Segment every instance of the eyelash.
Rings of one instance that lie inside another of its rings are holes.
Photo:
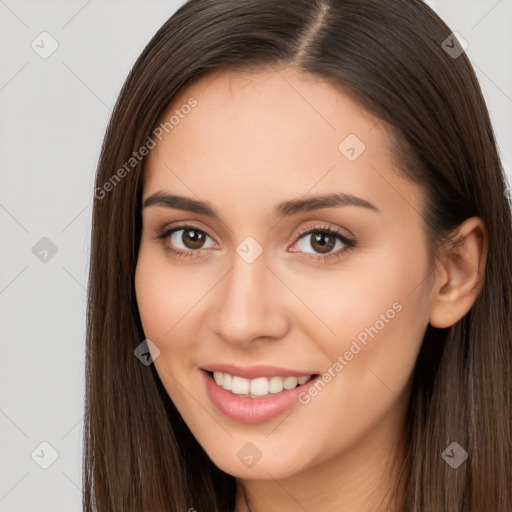
[[[319,254],[314,255],[310,253],[306,258],[314,260],[318,262],[325,262],[338,259],[356,246],[356,242],[344,236],[339,230],[323,225],[317,225],[315,226],[309,226],[299,231],[296,236],[298,240],[306,237],[307,235],[318,232],[332,236],[341,241],[346,246],[334,253],[330,253],[325,255]],[[197,231],[207,236],[209,236],[206,232],[193,225],[182,225],[169,228],[164,228],[155,235],[154,239],[159,240],[167,253],[181,258],[198,257],[202,249],[185,251],[181,250],[177,250],[165,244],[165,240],[176,231],[185,230],[192,230]],[[301,251],[292,251],[296,253]]]

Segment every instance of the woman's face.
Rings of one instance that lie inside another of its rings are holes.
[[[154,345],[155,366],[166,390],[195,437],[218,467],[237,477],[261,479],[282,478],[363,452],[369,462],[388,453],[401,434],[413,367],[428,323],[432,294],[429,254],[421,213],[422,192],[418,186],[400,176],[393,166],[387,128],[326,82],[289,68],[243,74],[225,71],[205,76],[182,91],[162,118],[164,122],[175,115],[146,161],[143,191],[143,229],[136,273],[136,294],[145,335]]]

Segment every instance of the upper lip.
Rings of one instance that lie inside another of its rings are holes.
[[[315,372],[305,371],[299,371],[294,369],[290,369],[269,365],[259,364],[261,365],[242,366],[234,363],[212,363],[202,367],[202,369],[207,371],[227,373],[233,376],[239,376],[248,379],[252,379],[260,377],[267,377],[269,378],[275,376],[287,377],[292,376],[298,377],[303,376],[315,375]]]

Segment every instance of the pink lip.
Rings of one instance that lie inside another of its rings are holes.
[[[240,366],[235,364],[211,364],[209,365],[205,365],[202,369],[214,372],[220,372],[238,376],[248,379],[252,379],[260,377],[269,377],[277,376],[284,377],[293,376],[297,377],[310,375],[314,375],[318,372],[312,371],[306,371],[301,373],[296,370],[292,370],[268,365]]]
[[[298,396],[313,384],[320,376],[311,379],[304,384],[293,389],[274,394],[269,394],[260,398],[252,398],[234,394],[218,385],[207,371],[201,369],[201,373],[205,382],[207,392],[211,400],[222,413],[229,418],[244,423],[255,424],[264,422],[275,418],[291,408],[298,403]],[[286,376],[278,373],[271,374],[275,375]],[[263,376],[261,373],[257,376]]]

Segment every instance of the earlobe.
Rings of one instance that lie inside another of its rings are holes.
[[[479,217],[471,217],[462,223],[457,229],[453,239],[455,241],[443,252],[439,262],[429,320],[432,327],[445,328],[452,326],[464,316],[470,309],[481,291],[483,284],[488,251],[488,233],[484,222]]]

